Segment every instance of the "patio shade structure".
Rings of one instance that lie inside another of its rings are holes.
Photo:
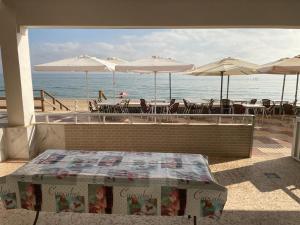
[[[86,55],[82,55],[77,57],[64,59],[43,64],[35,65],[34,68],[35,71],[42,71],[63,72],[84,72],[85,74],[86,86],[86,96],[88,100],[89,98],[88,77],[88,73],[91,72],[100,72],[113,71],[114,69],[114,64],[107,61]]]
[[[157,73],[171,73],[182,72],[193,69],[191,68],[195,65],[191,64],[182,63],[170,58],[164,58],[156,56],[152,56],[151,58],[142,59],[126,63],[120,65],[116,65],[116,71],[125,72],[130,72],[147,73],[151,72],[154,73],[154,86],[155,90],[154,92],[155,102],[154,111],[156,114],[156,102],[157,96],[156,83],[156,79]]]
[[[198,76],[220,76],[221,78],[220,98],[220,102],[222,100],[223,96],[223,76],[227,76],[227,91],[226,98],[228,99],[229,88],[229,84],[230,76],[241,75],[247,75],[254,74],[258,65],[238,59],[228,57],[221,60],[208,64],[201,66],[190,72],[187,74]]]
[[[260,73],[267,74],[279,74],[284,75],[283,80],[282,92],[281,99],[281,105],[283,100],[284,94],[284,89],[285,85],[286,75],[297,75],[296,82],[295,99],[294,103],[296,106],[297,101],[298,85],[299,81],[300,65],[300,55],[299,55],[292,58],[283,58],[273,62],[265,64],[260,67],[256,70]]]

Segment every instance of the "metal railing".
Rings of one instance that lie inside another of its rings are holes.
[[[94,123],[103,124],[111,123],[132,124],[142,124],[146,123],[153,124],[237,124],[254,125],[255,121],[255,116],[251,115],[229,114],[154,114],[132,113],[107,113],[67,112],[60,112],[56,113],[36,113],[36,123],[60,123],[83,124],[96,124]]]
[[[63,103],[54,96],[46,91],[44,90],[33,90],[34,96],[34,100],[38,102],[36,103],[39,103],[34,105],[35,110],[40,110],[43,112],[47,111],[46,110],[46,106],[50,106],[50,109],[51,107],[53,111],[58,110],[63,110],[70,111],[70,109]],[[5,91],[6,90],[0,90],[0,93],[4,93],[3,94],[3,96],[0,94],[0,100],[4,101],[6,101]],[[0,109],[7,109],[7,107],[6,102],[4,103],[6,104],[0,105]]]

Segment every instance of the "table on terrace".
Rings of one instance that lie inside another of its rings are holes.
[[[266,110],[265,106],[264,106],[261,104],[252,104],[246,103],[248,104],[242,104],[242,105],[245,109],[245,114],[250,114],[249,110],[252,109],[254,112],[256,114],[258,110],[261,110],[262,114],[262,123],[264,118],[265,112],[265,108]]]
[[[10,175],[0,178],[0,196],[6,209],[13,209],[20,208],[37,211],[36,222],[39,211],[58,212],[92,213],[105,214],[175,216],[193,216],[196,224],[196,217],[209,217],[215,219],[220,217],[227,198],[227,189],[217,183],[210,171],[207,159],[201,155],[197,154],[165,153],[137,152],[82,151],[62,150],[47,150],[31,161]]]

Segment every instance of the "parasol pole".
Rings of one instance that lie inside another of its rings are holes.
[[[89,86],[88,81],[88,71],[85,71],[85,75],[86,87],[86,96],[89,101],[89,89],[88,84]]]
[[[154,98],[155,102],[154,112],[156,115],[156,108],[157,104],[156,106],[157,94],[157,86],[156,88],[157,82],[156,77],[157,73],[158,72],[154,71],[154,79],[155,93],[155,100]]]
[[[297,103],[297,99],[298,85],[299,77],[299,73],[297,73],[296,87],[295,96],[295,104],[294,102],[295,106]]]
[[[227,79],[227,93],[226,97],[228,100],[229,87],[230,76],[228,74]]]
[[[285,73],[283,79],[282,91],[280,105],[280,110],[282,110],[282,107],[283,103],[282,105],[283,101],[285,87],[286,75]]]
[[[222,100],[223,86],[223,81],[224,71],[221,71],[221,82],[220,97],[220,109],[222,110],[220,110],[222,114],[223,109],[222,108],[222,103],[221,105]]]
[[[172,97],[171,90],[172,90],[171,85],[171,73],[169,73],[169,97],[171,102]]]
[[[114,103],[116,100],[116,94],[115,81],[115,71],[113,71],[113,95]]]

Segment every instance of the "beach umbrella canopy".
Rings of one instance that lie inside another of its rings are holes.
[[[298,103],[297,102],[298,83],[299,79],[300,67],[300,55],[299,55],[292,58],[283,58],[263,65],[256,70],[260,73],[267,74],[279,74],[284,75],[283,80],[282,92],[281,99],[281,104],[283,100],[283,99],[286,76],[287,75],[297,75],[296,85],[295,96],[295,100],[294,104]]]
[[[258,68],[258,72],[262,73],[277,74],[287,74],[291,75],[296,74],[300,72],[300,55],[298,55],[292,58],[283,58],[263,65]]]
[[[43,64],[35,65],[34,68],[37,71],[46,71],[67,72],[98,72],[111,71],[113,70],[113,66],[112,62],[111,64],[104,60],[99,59],[95,57],[93,57],[86,55],[81,55],[81,56],[70,58],[60,60],[47,63]]]
[[[218,61],[211,63],[198,67],[194,70],[189,72],[188,74],[198,76],[220,76],[221,78],[220,100],[221,102],[223,95],[223,76],[228,76],[227,85],[227,98],[228,100],[229,84],[229,78],[230,76],[241,75],[247,75],[254,74],[258,65],[238,59],[237,59],[229,57]]]
[[[82,55],[77,57],[64,59],[47,63],[43,64],[35,65],[34,68],[35,71],[43,71],[64,72],[85,72],[86,84],[86,97],[89,98],[88,81],[88,72],[100,72],[113,71],[114,69],[115,64],[111,63],[111,62],[86,55]]]
[[[190,64],[182,63],[170,58],[164,58],[156,56],[152,56],[151,58],[141,59],[119,65],[116,66],[116,71],[125,72],[131,72],[146,73],[153,72],[154,74],[154,81],[155,91],[154,95],[155,99],[155,114],[156,112],[156,77],[157,73],[169,73],[184,72],[193,68],[193,64]]]
[[[117,57],[107,57],[106,60],[107,61],[114,64],[115,65],[123,64],[129,62],[125,60]]]

